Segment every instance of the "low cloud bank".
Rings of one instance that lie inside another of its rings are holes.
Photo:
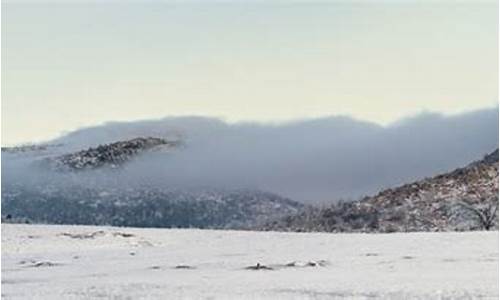
[[[451,116],[426,113],[402,120],[385,127],[372,123],[358,121],[347,117],[334,117],[300,121],[276,125],[249,123],[228,124],[217,119],[196,117],[167,118],[158,120],[124,123],[109,123],[72,132],[51,142],[65,144],[56,151],[72,151],[97,145],[140,136],[151,136],[184,140],[184,147],[169,153],[151,153],[127,165],[124,170],[103,175],[82,174],[73,176],[72,180],[95,177],[94,181],[105,184],[107,179],[112,186],[148,185],[161,187],[182,188],[212,187],[221,188],[256,188],[277,193],[305,203],[331,202],[341,199],[352,199],[376,192],[381,189],[453,169],[480,158],[498,147],[498,108],[494,108]],[[27,177],[28,167],[8,155],[3,155],[3,180],[35,180],[41,176]],[[68,184],[65,178],[60,184]]]

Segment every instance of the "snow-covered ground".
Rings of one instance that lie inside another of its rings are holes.
[[[335,299],[340,298],[427,299],[470,298],[498,299],[498,232],[362,234],[289,233],[233,231],[150,229],[78,226],[21,225],[2,224],[2,299],[283,299]],[[257,270],[245,269],[258,263],[270,267]]]

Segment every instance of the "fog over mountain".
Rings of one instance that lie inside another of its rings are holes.
[[[243,123],[229,124],[215,118],[191,117],[172,117],[156,120],[133,122],[115,122],[71,132],[49,143],[64,145],[50,150],[64,152],[75,151],[101,144],[142,136],[151,136],[182,141],[182,146],[175,150],[167,152],[149,153],[126,165],[123,170],[101,177],[97,181],[109,180],[122,185],[143,184],[183,188],[213,187],[218,188],[253,188],[273,192],[306,203],[332,202],[341,199],[354,199],[363,195],[375,193],[381,189],[439,173],[464,165],[498,148],[498,107],[451,116],[425,113],[384,126],[352,119],[348,117],[333,117],[274,124]],[[2,172],[5,180],[21,178],[24,169],[18,166],[24,159],[4,161],[11,156],[4,153]]]

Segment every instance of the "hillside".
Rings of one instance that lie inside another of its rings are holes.
[[[48,158],[45,161],[53,168],[59,170],[74,170],[72,171],[94,169],[103,167],[116,168],[124,164],[145,151],[160,150],[164,150],[177,147],[180,143],[177,141],[168,141],[164,139],[149,137],[139,137],[134,139],[105,144],[94,148],[90,148],[73,153],[65,154],[60,156]]]
[[[181,143],[152,137],[139,138],[111,143],[70,153],[50,155],[41,147],[20,148],[16,151],[11,149],[7,158],[3,157],[2,207],[2,222],[19,222],[61,224],[107,225],[145,227],[220,228],[242,229],[261,225],[271,220],[298,213],[305,205],[276,195],[253,189],[201,187],[193,186],[180,187],[172,185],[166,180],[146,166],[126,169],[122,168],[140,156],[144,158],[158,158],[149,152],[154,151],[167,156],[171,154],[169,150],[177,148]],[[43,157],[24,155],[29,152],[45,151]]]
[[[339,203],[322,209],[312,209],[294,216],[288,216],[281,220],[268,223],[261,229],[268,230],[303,231],[354,232],[385,232],[434,231],[498,229],[498,149],[480,160],[472,163],[465,167],[443,174],[398,187],[384,190],[374,196],[364,198],[358,201],[346,203]]]
[[[224,182],[211,185],[201,184],[197,175],[192,181],[181,184],[176,180],[188,171],[199,172],[199,160],[185,151],[194,145],[183,146],[181,142],[153,137],[137,137],[131,139],[99,145],[82,150],[70,151],[65,145],[3,149],[2,166],[2,216],[4,222],[22,222],[157,227],[229,228],[236,229],[254,228],[268,230],[350,232],[380,232],[470,230],[498,228],[498,150],[467,166],[447,173],[383,191],[373,196],[364,198],[359,201],[340,203],[322,208],[313,207],[293,201],[279,195]],[[224,169],[224,164],[212,162],[210,170],[214,178]],[[176,164],[175,159],[176,155],[185,157]],[[245,168],[241,168],[240,173],[245,174]]]
[[[47,188],[27,189],[20,186],[10,186],[2,191],[2,213],[4,222],[19,222],[61,224],[109,225],[120,226],[175,228],[202,228],[243,229],[263,224],[269,220],[281,218],[287,215],[298,213],[305,205],[281,197],[274,194],[251,190],[215,190],[211,189],[189,190],[160,189],[156,188],[140,188],[116,189],[73,187],[59,188],[51,187]]]

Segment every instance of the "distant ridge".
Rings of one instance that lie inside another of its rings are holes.
[[[181,142],[175,141],[168,141],[164,139],[152,137],[141,137],[133,139],[106,144],[80,151],[55,157],[45,159],[54,169],[61,170],[79,170],[94,169],[104,167],[116,168],[143,152],[155,149],[168,149],[177,147]]]
[[[23,223],[101,225],[170,228],[195,228],[246,229],[262,225],[270,220],[297,213],[304,208],[303,204],[269,193],[256,190],[178,189],[139,187],[124,188],[106,187],[86,187],[76,186],[60,187],[56,185],[48,186],[25,187],[13,185],[2,189],[2,222]]]
[[[149,176],[145,181],[135,182],[143,176],[147,178],[147,167],[145,173],[136,174],[133,181],[121,182],[119,175],[129,174],[120,167],[138,156],[151,151],[168,151],[181,145],[181,142],[152,137],[141,137],[128,140],[120,141],[61,155],[53,155],[37,160],[28,160],[29,164],[22,179],[2,182],[2,222],[18,222],[60,224],[106,225],[143,227],[208,228],[243,229],[253,227],[284,216],[296,213],[306,206],[275,194],[254,189],[232,189],[201,187],[173,187],[160,176],[154,177],[157,184],[151,184]],[[47,147],[37,146],[11,149],[10,153],[18,154],[22,157],[29,152],[45,151]],[[111,169],[117,172],[104,172]]]
[[[6,153],[16,154],[20,153],[41,152],[46,151],[52,148],[62,147],[62,144],[30,144],[28,145],[24,145],[8,147],[1,147],[1,152]]]

